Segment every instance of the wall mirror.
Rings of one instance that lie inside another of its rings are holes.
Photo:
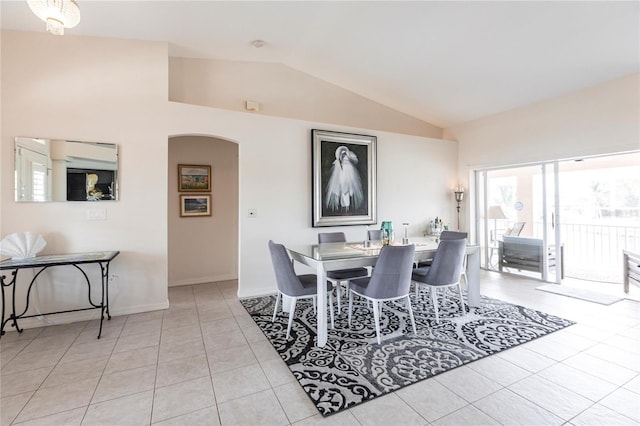
[[[118,199],[118,149],[116,144],[24,137],[15,137],[15,201],[22,202],[74,201],[101,201]]]

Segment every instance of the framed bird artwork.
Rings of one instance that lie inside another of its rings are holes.
[[[313,187],[312,226],[317,227],[373,224],[377,222],[376,207],[376,136],[371,136],[312,129],[312,177]]]

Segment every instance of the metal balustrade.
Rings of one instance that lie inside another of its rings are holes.
[[[640,251],[640,227],[630,226],[585,224],[565,223],[560,225],[561,240],[564,245],[564,259],[566,275],[572,277],[622,283],[622,277],[623,249],[635,252]],[[542,222],[534,222],[534,238],[542,238]]]

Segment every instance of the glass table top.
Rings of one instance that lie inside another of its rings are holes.
[[[0,270],[45,266],[87,263],[110,261],[118,255],[120,251],[101,251],[99,252],[93,252],[79,253],[46,255],[20,259],[8,259],[0,262]]]

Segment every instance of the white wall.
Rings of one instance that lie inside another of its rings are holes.
[[[165,44],[160,43],[66,36],[54,37],[44,31],[38,33],[3,31],[1,50],[2,58],[1,177],[1,236],[15,232],[32,231],[43,234],[48,244],[42,254],[108,250],[121,250],[120,256],[113,261],[111,271],[120,278],[113,281],[110,289],[111,313],[115,315],[167,307],[167,131],[163,124],[167,121],[168,50]],[[14,139],[19,136],[115,143],[119,145],[120,175],[120,202],[82,202],[20,203],[13,202]],[[77,271],[56,271],[65,285],[56,287],[58,291],[45,298],[44,287],[40,292],[39,310],[59,309],[73,303],[78,293],[83,294],[81,276]],[[86,214],[89,209],[105,209],[106,221],[87,221]],[[96,317],[96,312],[73,313],[74,318]],[[20,286],[17,300],[24,300],[24,287]],[[97,266],[90,271],[94,279],[98,279]],[[30,278],[30,272],[20,273],[22,280]],[[63,321],[62,317],[50,317],[50,321]]]
[[[456,218],[452,200],[456,179],[457,144],[454,142],[304,121],[258,115],[176,103],[170,103],[170,134],[192,133],[213,136],[235,141],[239,144],[239,171],[240,177],[239,296],[245,296],[274,292],[275,282],[266,243],[270,239],[287,244],[303,244],[317,241],[317,233],[327,229],[344,231],[350,240],[364,239],[366,234],[365,226],[333,228],[311,228],[311,128],[373,135],[377,136],[378,172],[378,221],[392,220],[398,232],[402,230],[402,222],[411,222],[410,235],[423,235],[427,221],[438,215],[453,224]],[[248,218],[247,210],[255,207],[258,213],[256,218]]]

